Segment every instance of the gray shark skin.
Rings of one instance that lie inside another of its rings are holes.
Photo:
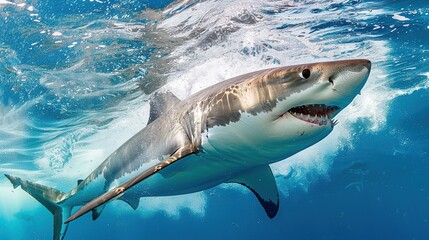
[[[107,202],[118,199],[127,202],[133,209],[137,209],[140,197],[177,195],[201,191],[223,183],[238,183],[248,188],[256,197],[270,218],[276,217],[279,205],[279,198],[276,183],[269,164],[282,160],[316,143],[328,135],[336,124],[333,118],[359,94],[369,75],[371,67],[371,61],[363,59],[306,64],[268,69],[245,74],[219,83],[201,91],[182,101],[169,92],[153,94],[150,104],[150,117],[147,126],[126,142],[114,152],[84,180],[80,180],[75,188],[66,193],[12,176],[6,175],[15,188],[19,186],[44,205],[54,216],[54,240],[63,239],[69,223],[91,210],[94,221],[98,218]],[[83,206],[72,215],[71,211],[74,206]]]

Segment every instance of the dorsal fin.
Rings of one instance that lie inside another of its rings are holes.
[[[264,209],[269,218],[274,218],[278,212],[279,204],[279,198],[278,191],[275,179],[269,166],[267,165],[252,169],[228,181],[230,183],[238,183],[246,187],[254,193],[257,198]]]
[[[150,116],[147,124],[149,124],[159,117],[176,104],[180,102],[180,98],[179,100],[174,94],[169,91],[165,91],[167,92],[157,92],[153,94],[150,100]]]

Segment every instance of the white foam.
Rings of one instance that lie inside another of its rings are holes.
[[[4,0],[0,0],[0,5],[15,5],[15,3],[8,1]]]
[[[410,20],[410,19],[401,15],[397,13],[398,14],[394,14],[392,17],[392,19],[394,19],[400,21],[406,21]]]
[[[58,31],[56,31],[52,33],[52,36],[62,36],[62,33]]]

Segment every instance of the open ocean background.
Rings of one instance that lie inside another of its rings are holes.
[[[142,1],[96,0],[0,0],[0,240],[52,239],[53,222],[50,212],[19,188],[14,190],[3,174],[15,175],[67,192],[75,186],[77,179],[83,179],[116,148],[145,126],[148,116],[148,95],[159,89],[169,89],[182,99],[217,82],[247,72],[275,66],[339,59],[368,58],[373,62],[372,73],[361,95],[337,117],[339,123],[326,139],[296,155],[272,166],[281,195],[280,211],[274,220],[268,219],[254,196],[244,188],[225,184],[203,192],[182,196],[142,199],[136,212],[120,201],[109,203],[100,218],[93,223],[89,214],[70,224],[66,239],[214,239],[429,239],[429,0],[406,1],[380,0],[300,0],[290,1],[226,0]]]

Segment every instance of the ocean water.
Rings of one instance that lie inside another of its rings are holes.
[[[0,174],[0,240],[52,239],[52,216],[44,207],[19,188],[15,190],[3,174],[15,175],[67,192],[76,185],[76,180],[84,178],[114,150],[143,127],[148,119],[148,95],[160,89],[168,89],[183,99],[208,86],[239,74],[275,66],[340,59],[367,58],[373,62],[371,76],[362,92],[349,107],[338,116],[339,123],[328,137],[310,148],[272,166],[280,193],[280,209],[276,219],[269,220],[252,194],[239,186],[224,184],[209,190],[189,195],[141,199],[139,208],[135,211],[120,201],[109,203],[100,218],[93,222],[89,214],[70,224],[66,239],[429,239],[429,4],[427,0],[412,1],[398,0],[267,1],[247,0],[120,1],[92,0],[41,1],[33,0],[0,0]]]

